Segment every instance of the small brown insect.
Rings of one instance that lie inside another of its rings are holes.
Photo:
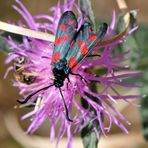
[[[28,61],[24,58],[26,57],[20,56],[22,57],[17,57],[14,61],[14,76],[16,80],[16,81],[29,85],[33,83],[34,83],[35,79],[35,76],[28,74],[27,73],[26,71],[25,73],[25,63]]]

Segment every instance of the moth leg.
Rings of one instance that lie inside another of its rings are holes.
[[[73,122],[73,120],[71,118],[70,120],[69,113],[65,100],[63,95],[62,92],[61,88],[59,87],[60,92],[64,105],[66,114],[66,118],[69,122]]]
[[[68,81],[67,86],[67,90],[68,88],[68,84],[71,83],[71,82],[68,76],[66,77]]]
[[[50,57],[44,56],[40,57],[43,58],[50,59]]]
[[[96,56],[100,57],[102,56],[98,54],[94,54],[92,55],[88,55],[85,57],[95,57]]]
[[[17,100],[17,102],[21,103],[19,104],[24,104],[28,102],[33,96],[42,91],[44,91],[53,86],[55,85],[53,84],[50,85],[45,87],[44,87],[38,90],[33,92],[27,96],[24,100]]]
[[[71,82],[68,76],[66,77],[68,81],[68,83],[72,83]]]
[[[87,80],[84,78],[79,74],[73,73],[71,72],[70,74],[78,76],[82,79],[80,80],[84,80],[87,84]]]

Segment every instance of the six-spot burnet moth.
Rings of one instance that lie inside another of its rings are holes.
[[[93,33],[91,26],[88,22],[84,21],[84,24],[80,27],[79,31],[78,28],[77,30],[78,24],[75,14],[71,11],[67,11],[65,12],[64,12],[59,21],[58,27],[57,30],[56,35],[52,57],[51,66],[54,77],[54,79],[53,84],[51,84],[32,93],[26,98],[23,100],[18,100],[19,103],[27,103],[27,102],[30,98],[36,94],[41,91],[46,90],[50,87],[54,86],[59,89],[64,105],[66,114],[66,116],[67,120],[72,122],[68,114],[68,109],[62,93],[61,87],[64,85],[64,80],[68,78],[68,82],[70,82],[69,75],[70,74],[74,75],[78,75],[82,80],[84,78],[80,75],[76,73],[74,73],[74,71],[80,64],[90,52],[92,48],[96,46],[101,39],[103,38],[107,31],[108,26],[105,22],[100,26],[99,30],[97,33]]]

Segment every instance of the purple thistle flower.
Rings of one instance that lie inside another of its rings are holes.
[[[95,47],[92,52],[100,51],[101,57],[97,58],[86,58],[76,72],[85,78],[87,83],[80,78],[72,75],[69,76],[71,83],[68,83],[68,80],[65,80],[62,90],[70,116],[73,116],[73,123],[68,122],[65,116],[63,102],[59,90],[53,86],[46,90],[35,94],[24,106],[34,105],[34,109],[22,117],[22,120],[30,117],[32,118],[31,123],[26,133],[34,133],[48,117],[51,129],[50,136],[51,142],[55,137],[56,124],[61,120],[61,127],[57,136],[58,142],[66,132],[68,141],[67,147],[70,148],[73,134],[79,132],[86,125],[88,117],[93,124],[95,120],[99,121],[101,130],[104,135],[109,132],[113,123],[115,124],[125,132],[129,133],[125,127],[121,122],[123,121],[129,125],[129,121],[113,106],[121,99],[127,102],[132,99],[140,98],[142,96],[134,95],[123,95],[115,88],[122,87],[130,89],[135,87],[139,87],[138,85],[128,84],[122,81],[124,79],[139,75],[139,72],[130,72],[128,67],[122,64],[127,60],[122,57],[127,55],[129,51],[119,54],[112,54],[118,44],[124,43],[127,36],[124,36],[110,45],[105,45],[102,47]],[[23,37],[23,43],[18,43],[9,36],[8,43],[14,50],[8,57],[5,63],[7,64],[13,61],[14,65],[8,68],[5,77],[12,69],[15,73],[16,81],[12,84],[20,89],[20,93],[23,97],[27,97],[30,93],[52,84],[53,84],[53,74],[50,66],[54,42],[48,42],[26,37]],[[23,17],[26,22],[26,27],[38,31],[51,32],[55,35],[56,33],[58,22],[63,12],[71,10],[75,7],[78,13],[78,20],[79,28],[83,23],[83,16],[78,6],[76,5],[75,0],[64,0],[64,4],[59,3],[50,9],[53,13],[53,16],[42,14],[36,16],[32,16],[20,1],[16,0],[18,6],[13,6],[14,9]],[[114,12],[111,24],[110,24],[104,40],[115,37],[115,27],[116,17]],[[97,67],[102,68],[106,70],[103,75],[97,75],[90,73],[87,69]],[[97,82],[100,89],[97,93],[92,91],[88,84],[93,81]],[[76,97],[78,93],[88,104],[88,109],[83,108],[80,102]],[[109,125],[106,127],[102,118],[102,115],[109,120]],[[99,100],[100,104],[92,100],[89,96],[93,96]],[[96,111],[96,115],[89,111],[90,106]],[[24,26],[23,22],[19,19],[18,24],[20,26]],[[75,107],[76,113],[73,115],[71,114]],[[41,23],[39,19],[43,19],[47,21]],[[99,134],[94,125],[94,129],[97,135]],[[74,132],[70,131],[73,126],[75,128]]]

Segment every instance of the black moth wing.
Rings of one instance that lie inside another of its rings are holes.
[[[100,26],[99,30],[95,35],[92,31],[91,26],[88,22],[85,22],[82,26],[78,32],[73,45],[72,46],[69,50],[66,56],[66,60],[68,61],[69,68],[73,69],[76,66],[82,62],[82,60],[86,57],[93,47],[95,47],[98,43],[98,42],[102,40],[107,31],[108,25],[105,23],[104,23]]]
[[[65,58],[65,56],[67,53],[70,45],[74,37],[77,32],[76,30],[78,26],[77,20],[75,14],[71,11],[67,11],[65,12],[64,12],[59,21],[58,27],[57,29],[55,41],[53,53],[52,58],[52,63],[56,63],[57,62],[61,59]]]

